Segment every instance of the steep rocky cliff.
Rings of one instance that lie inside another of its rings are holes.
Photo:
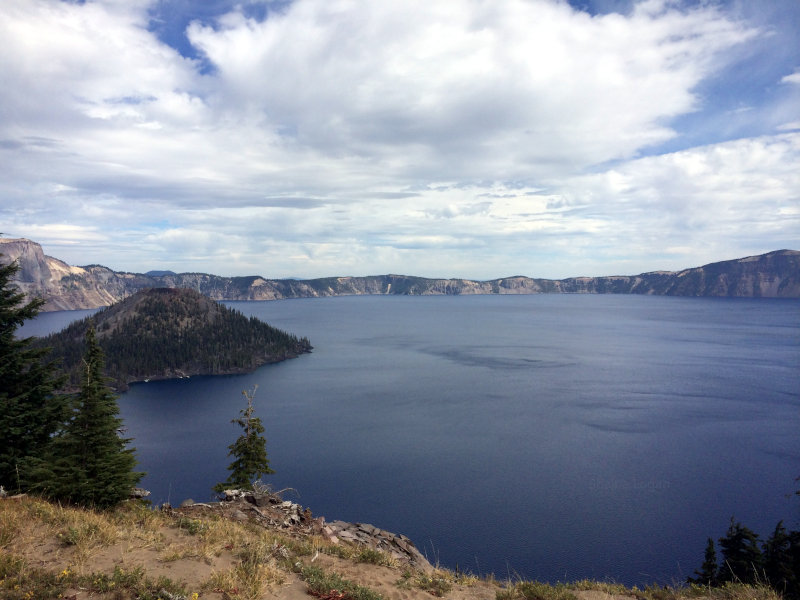
[[[40,245],[27,239],[12,239],[0,238],[0,259],[4,263],[17,260],[20,266],[16,280],[21,290],[29,296],[43,297],[47,302],[45,310],[69,310],[107,306],[145,287],[157,287],[143,276],[126,273],[117,273],[108,268],[97,265],[78,267],[71,266],[56,258],[45,256]]]
[[[800,298],[800,251],[780,250],[761,255],[720,262],[676,272],[653,272],[630,276],[580,277],[557,280],[540,279],[518,276],[487,281],[456,279],[431,279],[400,275],[356,277],[335,277],[305,280],[271,280],[259,276],[228,277],[199,273],[138,274],[119,272],[97,265],[74,267],[44,254],[40,245],[29,240],[0,238],[0,253],[4,262],[19,260],[18,284],[25,293],[47,299],[46,310],[68,310],[106,306],[146,288],[165,287],[193,289],[215,300],[265,300],[363,294],[429,295],[572,293],[604,293],[688,296],[759,297]]]

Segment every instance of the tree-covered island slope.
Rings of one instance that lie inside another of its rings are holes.
[[[106,373],[117,390],[124,390],[131,382],[182,377],[199,374],[215,375],[250,372],[262,365],[296,357],[313,349],[307,338],[300,338],[271,326],[253,317],[249,318],[190,289],[152,288],[145,289],[82,320],[73,323],[62,331],[37,340],[35,345],[52,348],[50,357],[60,361],[69,379],[68,385],[73,387],[79,385],[83,343],[88,328],[94,326],[99,344],[105,356]]]
[[[485,281],[461,279],[437,279],[394,274],[358,277],[330,277],[304,280],[286,279],[270,279],[259,276],[227,277],[203,273],[175,273],[167,271],[152,271],[144,274],[121,272],[99,265],[71,266],[60,260],[45,255],[40,245],[27,239],[0,238],[0,251],[21,266],[15,282],[28,296],[45,298],[44,310],[71,310],[106,306],[146,288],[161,287],[193,289],[215,300],[264,300],[370,294],[377,295],[446,295],[563,293],[668,295],[673,296],[800,298],[800,250],[778,250],[759,255],[724,261],[674,272],[657,271],[633,275],[593,277],[575,277],[559,280],[514,276]]]

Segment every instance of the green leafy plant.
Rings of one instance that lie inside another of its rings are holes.
[[[354,558],[357,562],[377,565],[389,567],[393,567],[397,565],[397,561],[392,556],[385,552],[375,549],[367,547],[362,547],[355,553]]]
[[[206,525],[201,521],[196,519],[192,519],[184,517],[180,517],[177,524],[178,528],[186,532],[191,535],[197,535],[206,529]]]
[[[300,574],[308,586],[310,594],[325,599],[350,600],[382,600],[382,596],[373,590],[356,584],[351,581],[344,579],[336,573],[326,571],[318,567],[312,566],[301,567]]]

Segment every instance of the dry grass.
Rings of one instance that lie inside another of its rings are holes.
[[[396,585],[404,589],[417,588],[423,590],[436,597],[443,597],[457,585],[468,587],[477,584],[478,578],[473,576],[458,574],[450,570],[441,568],[436,568],[432,572],[428,573],[405,570]]]
[[[723,587],[717,588],[712,588],[696,585],[689,586],[680,590],[681,595],[673,597],[681,599],[700,598],[710,600],[781,600],[781,595],[767,586],[763,585],[747,585],[739,583],[727,583]],[[652,596],[653,600],[660,600],[661,597]],[[672,597],[662,596],[668,600],[672,600]]]
[[[19,533],[19,520],[16,515],[8,511],[4,511],[0,506],[0,550],[10,546]]]
[[[611,595],[615,595],[629,594],[631,590],[630,590],[621,584],[608,582],[603,582],[588,580],[580,580],[570,584],[570,587],[579,591],[599,591]]]
[[[271,587],[282,584],[286,580],[287,572],[274,562],[269,562],[262,564],[241,564],[225,571],[213,573],[202,585],[203,590],[219,592],[229,598],[240,598],[244,600],[256,600],[264,596]]]
[[[13,552],[29,547],[38,540],[51,539],[64,549],[68,549],[71,561],[78,567],[85,565],[100,549],[110,546],[119,540],[122,534],[112,514],[68,507],[35,499],[27,499],[23,502],[13,500],[0,502],[0,521],[3,525],[3,529],[14,533],[2,535],[4,540],[3,548]]]
[[[496,600],[578,600],[577,596],[571,591],[567,585],[561,584],[552,585],[538,582],[525,581],[521,581],[508,586],[504,589],[497,592],[496,596]]]
[[[551,585],[534,582],[509,582],[501,586],[491,578],[483,579],[439,568],[429,573],[407,570],[399,575],[396,560],[390,555],[367,548],[333,544],[320,536],[291,535],[245,522],[227,520],[215,514],[194,518],[159,512],[139,502],[126,503],[112,511],[84,510],[27,497],[0,501],[0,597],[4,600],[48,600],[61,597],[68,590],[82,589],[95,598],[110,600],[119,598],[197,600],[199,595],[216,595],[231,600],[252,600],[275,595],[277,586],[301,576],[312,591],[325,597],[346,586],[346,597],[373,600],[380,596],[367,586],[377,572],[386,579],[382,591],[393,597],[390,588],[404,597],[462,597],[472,585],[481,590],[481,598],[495,596],[497,600],[569,600],[601,594],[605,597],[644,600],[780,600],[780,595],[767,587],[730,584],[721,588],[690,586],[627,588],[619,584],[590,581]],[[347,561],[350,581],[311,565],[318,555],[329,555],[329,561]],[[163,574],[178,575],[176,580],[167,579]],[[398,571],[394,580],[388,569]]]
[[[625,598],[634,600],[781,600],[781,596],[769,587],[760,585],[754,586],[735,583],[730,583],[720,588],[711,588],[697,585],[653,586],[628,588],[621,584],[586,580],[582,580],[567,584],[550,584],[526,581],[507,583],[505,587],[497,592],[496,600],[577,600],[576,593],[589,591],[599,592],[610,598]]]
[[[293,540],[285,536],[277,535],[271,532],[258,531],[242,544],[237,554],[240,563],[227,570],[213,573],[203,585],[203,589],[221,592],[228,597],[246,600],[254,600],[263,596],[268,589],[285,582],[288,573],[292,569],[291,562],[297,555],[290,550]],[[304,552],[311,549],[300,548]]]

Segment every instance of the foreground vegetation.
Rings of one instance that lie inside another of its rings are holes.
[[[785,528],[782,521],[778,523],[770,536],[761,544],[757,533],[732,518],[726,534],[718,540],[722,556],[718,562],[714,539],[708,538],[703,564],[700,569],[695,571],[696,577],[689,578],[689,583],[712,587],[723,587],[732,583],[747,583],[752,584],[765,583],[777,590],[788,600],[800,600],[800,531],[790,531]]]
[[[322,599],[378,600],[382,598],[468,598],[492,600],[579,600],[593,598],[659,600],[707,599],[712,600],[780,600],[781,596],[765,586],[728,583],[718,589],[705,586],[626,588],[620,585],[587,581],[553,585],[527,581],[502,582],[439,569],[426,573],[406,569],[392,557],[364,547],[336,545],[320,537],[264,528],[251,523],[227,520],[217,516],[189,517],[177,511],[154,510],[141,501],[128,501],[109,511],[68,507],[30,496],[0,499],[0,598],[7,600],[40,600],[81,596],[112,600],[197,600],[201,598],[248,600],[281,596],[284,589],[301,589]]]

